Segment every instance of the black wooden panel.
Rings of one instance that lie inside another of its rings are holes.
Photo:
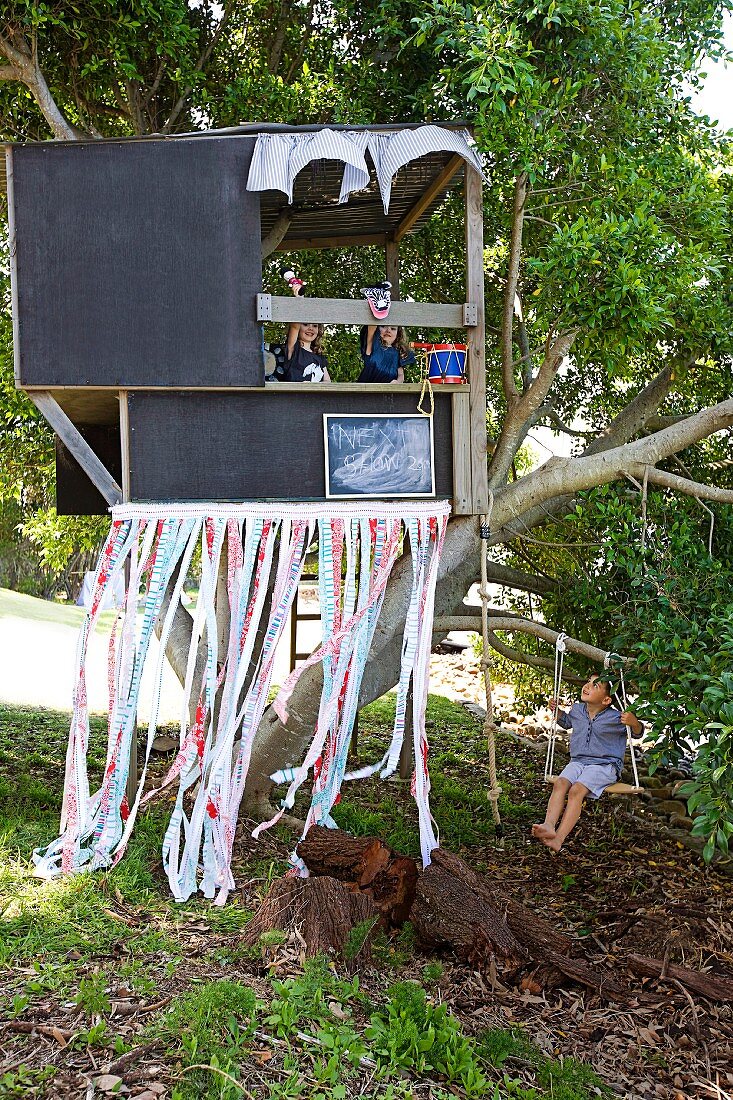
[[[107,502],[88,477],[71,453],[57,436],[55,440],[56,448],[56,504],[58,515],[107,515],[109,508]],[[79,431],[118,483],[122,481],[122,470],[119,426],[95,425],[76,425]]]
[[[406,414],[416,412],[416,393],[347,393],[326,385],[313,390],[230,394],[206,393],[129,393],[128,402],[130,425],[131,500],[241,500],[259,499],[325,500],[323,413],[365,413]],[[451,395],[436,392],[434,422],[436,497],[453,498]]]
[[[264,381],[260,328],[256,321],[256,294],[261,288],[259,194],[245,191],[254,137],[18,146],[12,152],[12,190],[16,245],[15,265],[20,385],[191,386],[263,385]]]

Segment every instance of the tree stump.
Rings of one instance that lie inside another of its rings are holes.
[[[257,945],[263,933],[276,930],[299,937],[304,944],[306,954],[312,956],[320,953],[335,954],[352,962],[362,962],[370,959],[372,933],[380,921],[380,915],[370,896],[350,890],[333,877],[320,876],[305,879],[283,877],[274,881],[258,910],[244,932],[243,943],[250,946]],[[364,921],[372,921],[372,929],[365,929],[365,937],[350,941],[352,930]]]
[[[369,896],[387,924],[398,927],[407,919],[414,901],[418,872],[415,861],[394,851],[380,839],[372,837],[353,837],[339,830],[328,829],[322,826],[313,826],[298,846],[298,852],[312,876],[330,876],[345,884],[349,889]]]

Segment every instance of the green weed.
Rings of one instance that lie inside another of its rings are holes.
[[[3,1073],[0,1077],[0,1100],[15,1100],[15,1098],[24,1098],[43,1095],[46,1086],[54,1076],[55,1067],[31,1068],[23,1064],[13,1070]]]
[[[423,980],[427,983],[433,983],[437,982],[442,978],[444,971],[443,964],[438,961],[431,961],[424,966],[422,972]]]
[[[572,1058],[565,1058],[561,1060],[548,1060],[540,1069],[537,1075],[538,1082],[554,1100],[592,1100],[596,1097],[611,1097],[612,1093],[590,1067]]]
[[[75,998],[76,1004],[90,1016],[107,1014],[111,1009],[111,1003],[106,989],[107,979],[103,973],[96,973],[80,979],[79,990]]]
[[[417,1074],[438,1073],[452,1083],[460,1083],[465,1097],[485,1096],[490,1085],[473,1045],[462,1033],[459,1022],[449,1014],[445,1005],[435,1006],[427,1000],[424,989],[415,982],[401,982],[390,988],[386,1007],[372,1015],[370,1024],[365,1033],[381,1074],[394,1075],[406,1070]]]
[[[221,980],[208,983],[177,998],[152,1028],[155,1034],[164,1040],[173,1054],[178,1055],[185,1067],[203,1064],[220,1069],[236,1079],[248,1044],[257,1025],[258,1005],[253,991],[235,982]],[[214,1072],[204,1069],[197,1069],[185,1075],[175,1094],[182,1100],[197,1100],[241,1096],[241,1090]]]
[[[560,1060],[550,1059],[530,1041],[521,1029],[516,1028],[507,1030],[499,1029],[485,1032],[477,1043],[477,1048],[481,1055],[499,1069],[507,1062],[514,1060],[531,1065],[537,1084],[542,1091],[531,1090],[530,1095],[542,1100],[593,1100],[597,1097],[607,1097],[612,1094],[590,1067],[572,1058]],[[509,1096],[519,1096],[519,1093],[509,1092]]]
[[[107,1023],[103,1020],[91,1026],[87,1031],[80,1031],[74,1038],[73,1045],[80,1048],[86,1047],[107,1046]]]
[[[343,951],[344,958],[348,961],[354,960],[362,950],[365,944],[371,935],[379,919],[377,916],[360,922],[351,929],[346,940]]]
[[[327,959],[321,955],[306,961],[302,976],[284,981],[273,981],[273,988],[276,994],[271,1003],[270,1010],[265,1022],[277,1036],[288,1038],[302,1021],[312,1022],[333,1021],[333,1015],[328,1005],[329,1000],[343,1005],[360,996],[358,975],[349,981],[340,978],[331,970]]]

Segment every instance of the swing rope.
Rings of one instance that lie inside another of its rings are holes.
[[[500,847],[503,847],[503,832],[498,803],[502,789],[498,782],[496,762],[496,734],[498,729],[494,717],[492,689],[488,617],[489,596],[488,585],[488,568],[487,564],[490,535],[490,524],[494,501],[493,492],[489,490],[488,514],[481,516],[480,524],[481,546],[481,575],[480,592],[482,612],[482,658],[481,665],[483,672],[486,706],[483,731],[487,741],[488,754],[489,786],[487,797],[490,803],[495,830],[495,836]]]
[[[558,712],[562,678],[564,657],[566,650],[566,633],[559,633],[556,642],[553,687],[553,695],[555,702],[555,706],[547,749],[544,778],[547,783],[553,777],[554,755],[555,745],[559,728],[558,717]]]
[[[620,680],[620,697],[618,692],[613,692],[622,713],[628,709],[628,705],[623,668],[623,658],[618,654],[609,651],[604,658],[604,667],[612,672],[615,660],[618,669]],[[633,778],[633,786],[640,789],[638,769],[631,728],[629,725],[625,726],[627,735],[627,742],[631,761]]]

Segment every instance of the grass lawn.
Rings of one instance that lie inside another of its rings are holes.
[[[47,622],[78,629],[84,621],[86,613],[84,608],[37,598],[0,587],[0,618],[15,618],[37,622]],[[109,631],[117,612],[109,610],[101,613],[97,622],[97,628]]]
[[[307,1097],[338,1100],[356,1097],[445,1100],[449,1097],[488,1097],[494,1100],[588,1100],[601,1096],[714,1097],[692,1081],[727,1083],[733,1028],[730,1006],[711,1006],[662,983],[641,991],[636,1005],[610,1005],[580,986],[556,985],[538,993],[473,969],[451,956],[438,958],[420,953],[409,925],[378,944],[374,964],[357,972],[323,958],[305,961],[298,941],[269,933],[255,949],[242,947],[241,933],[272,879],[284,872],[293,836],[281,826],[253,842],[250,822],[240,822],[235,843],[236,892],[222,910],[203,900],[176,906],[170,899],[158,854],[171,802],[156,802],[141,816],[124,860],[110,872],[42,882],[31,876],[30,852],[57,835],[68,719],[56,713],[0,707],[0,971],[2,1014],[0,1098],[125,1096],[170,1100]],[[598,941],[604,962],[629,950],[681,958],[689,963],[725,957],[722,938],[731,925],[730,881],[642,824],[631,824],[623,804],[599,806],[587,814],[579,840],[556,860],[527,838],[545,797],[538,758],[509,740],[500,745],[506,847],[496,848],[485,790],[485,754],[480,725],[462,706],[431,696],[428,714],[433,802],[442,842],[572,936]],[[405,784],[371,779],[346,785],[336,815],[341,826],[359,834],[378,834],[404,853],[418,854],[416,812]],[[394,697],[387,697],[361,711],[360,760],[381,756],[394,711]],[[93,720],[90,754],[98,776],[104,764],[105,721]],[[161,774],[171,758],[160,758],[155,770]]]

